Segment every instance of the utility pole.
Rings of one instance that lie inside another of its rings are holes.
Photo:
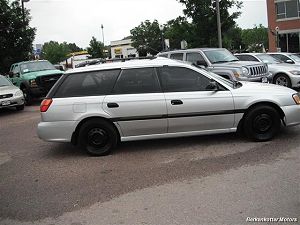
[[[26,29],[25,22],[25,13],[24,2],[28,2],[31,0],[21,0],[22,12],[22,16],[24,29]]]
[[[219,48],[222,48],[222,40],[221,31],[221,27],[220,12],[220,7],[219,0],[216,0],[216,7],[217,17],[217,21],[218,37],[218,42]]]
[[[103,31],[104,27],[102,23],[101,25],[102,33],[103,43],[104,47],[105,46],[104,41],[104,29]]]

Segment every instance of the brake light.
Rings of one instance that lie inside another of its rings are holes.
[[[40,112],[46,112],[50,106],[53,100],[51,99],[44,99],[41,104],[40,108]]]

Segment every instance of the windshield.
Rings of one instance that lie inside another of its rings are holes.
[[[300,55],[294,54],[290,54],[289,57],[293,59],[295,61],[300,62]]]
[[[218,49],[214,50],[208,50],[204,51],[204,53],[209,60],[212,64],[215,63],[221,63],[228,62],[239,61],[238,58],[237,58],[227,50],[225,49]]]
[[[11,82],[3,76],[0,75],[0,87],[5,86],[12,86]]]
[[[281,63],[283,62],[278,59],[272,57],[272,56],[265,54],[259,54],[255,56],[258,58],[263,62],[267,64],[276,64]]]
[[[50,62],[46,61],[35,61],[31,62],[25,63],[20,66],[22,73],[35,72],[35,71],[50,70],[54,70],[55,68]]]

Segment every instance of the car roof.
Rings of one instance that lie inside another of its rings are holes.
[[[133,68],[149,67],[166,66],[166,65],[171,66],[177,66],[190,65],[190,63],[186,63],[181,61],[174,60],[162,57],[158,57],[154,59],[147,59],[133,60],[122,62],[116,62],[93,65],[90,66],[77,68],[66,71],[65,75],[66,74],[78,73],[102,70],[118,69]]]
[[[195,51],[202,51],[217,50],[225,50],[225,48],[193,48],[189,49],[182,49],[167,51],[162,52],[158,53],[158,55],[171,53],[176,52],[180,52]]]

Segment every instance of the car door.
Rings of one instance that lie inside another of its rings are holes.
[[[221,86],[219,91],[209,90],[209,85],[212,80],[196,71],[189,68],[165,66],[158,69],[159,73],[159,78],[161,82],[165,95],[168,113],[168,132],[171,133],[181,132],[202,131],[225,129],[229,129],[233,127],[234,121],[234,104],[231,92],[225,88]]]
[[[120,74],[113,89],[113,93],[105,97],[103,104],[104,110],[109,113],[114,122],[117,122],[122,130],[123,136],[133,136],[157,134],[167,133],[167,121],[166,116],[167,112],[165,99],[159,84],[159,82],[154,68],[136,68],[134,69],[123,69]]]

